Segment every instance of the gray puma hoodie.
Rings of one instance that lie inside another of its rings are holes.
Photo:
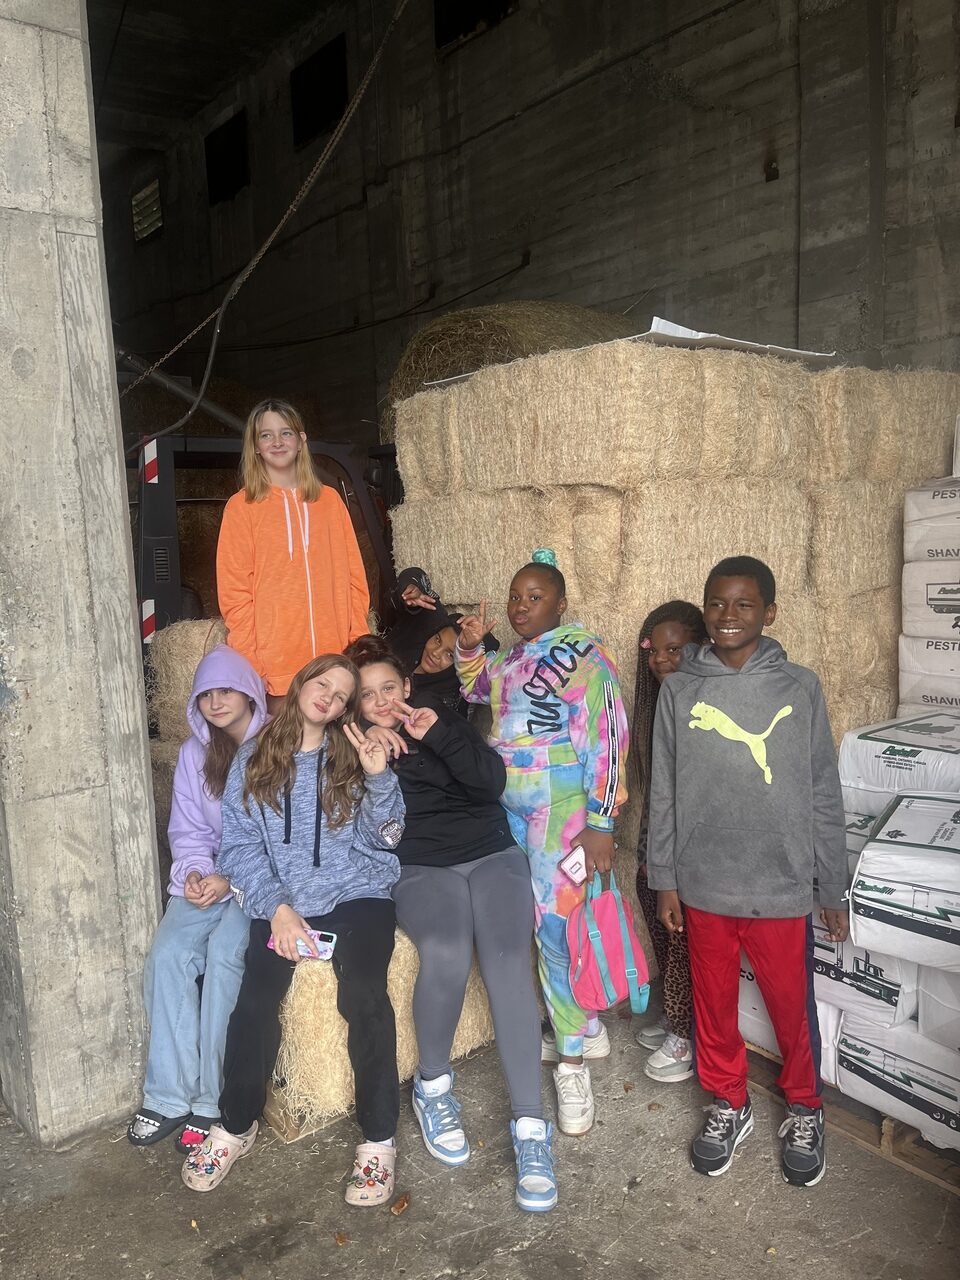
[[[709,646],[686,645],[679,670],[665,679],[659,694],[654,730],[649,805],[648,875],[651,889],[677,890],[683,903],[718,915],[780,918],[805,916],[813,910],[813,877],[818,876],[821,906],[842,909],[847,880],[843,808],[835,753],[821,687],[815,672],[788,661],[781,644],[763,635],[756,651],[739,671],[724,665]]]

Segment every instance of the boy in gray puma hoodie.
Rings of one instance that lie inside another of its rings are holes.
[[[679,670],[664,680],[657,706],[651,767],[648,872],[650,886],[658,891],[658,915],[669,932],[687,930],[694,1002],[696,1063],[700,1083],[716,1098],[690,1151],[694,1170],[714,1177],[728,1170],[737,1146],[753,1128],[745,1047],[737,1025],[741,947],[753,966],[784,1060],[779,1082],[787,1101],[787,1117],[781,1128],[783,1178],[792,1185],[813,1186],[825,1173],[818,1022],[813,994],[813,878],[818,877],[823,921],[836,942],[846,937],[849,922],[845,902],[847,873],[842,802],[834,749],[821,687],[815,672],[790,662],[780,644],[761,633],[776,617],[774,575],[764,563],[749,556],[721,561],[708,576],[704,596],[704,618],[710,645],[685,647]]]

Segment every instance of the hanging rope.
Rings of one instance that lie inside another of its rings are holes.
[[[205,394],[211,374],[224,317],[228,307],[308,195],[337,147],[357,110],[377,69],[387,45],[409,1],[399,0],[378,47],[343,116],[331,135],[310,172],[276,226],[231,284],[219,306],[121,392],[121,399],[131,392],[213,321],[214,326],[203,377],[198,391],[189,409],[180,419],[129,448],[128,453],[137,452],[146,441],[170,434],[186,424],[194,414]]]

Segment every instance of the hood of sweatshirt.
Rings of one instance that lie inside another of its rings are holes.
[[[781,645],[769,636],[761,635],[757,648],[741,669],[728,667],[720,659],[709,642],[702,645],[690,644],[684,646],[679,670],[689,674],[704,677],[736,677],[742,673],[757,674],[770,673],[782,668],[787,661],[787,654]]]
[[[197,706],[198,695],[214,688],[232,688],[246,695],[254,704],[253,716],[244,737],[245,741],[255,736],[267,720],[266,693],[263,681],[250,664],[240,653],[224,644],[219,644],[206,654],[197,667],[187,708],[186,717],[194,736],[205,745],[210,741],[210,727]]]

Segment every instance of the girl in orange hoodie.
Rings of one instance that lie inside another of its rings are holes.
[[[241,458],[242,488],[225,505],[217,552],[218,602],[228,629],[228,645],[242,653],[265,681],[268,695],[281,699],[295,673],[318,654],[343,651],[347,644],[368,631],[369,590],[357,541],[347,509],[333,489],[322,484],[314,468],[300,413],[286,401],[265,399],[252,410],[246,423]]]

